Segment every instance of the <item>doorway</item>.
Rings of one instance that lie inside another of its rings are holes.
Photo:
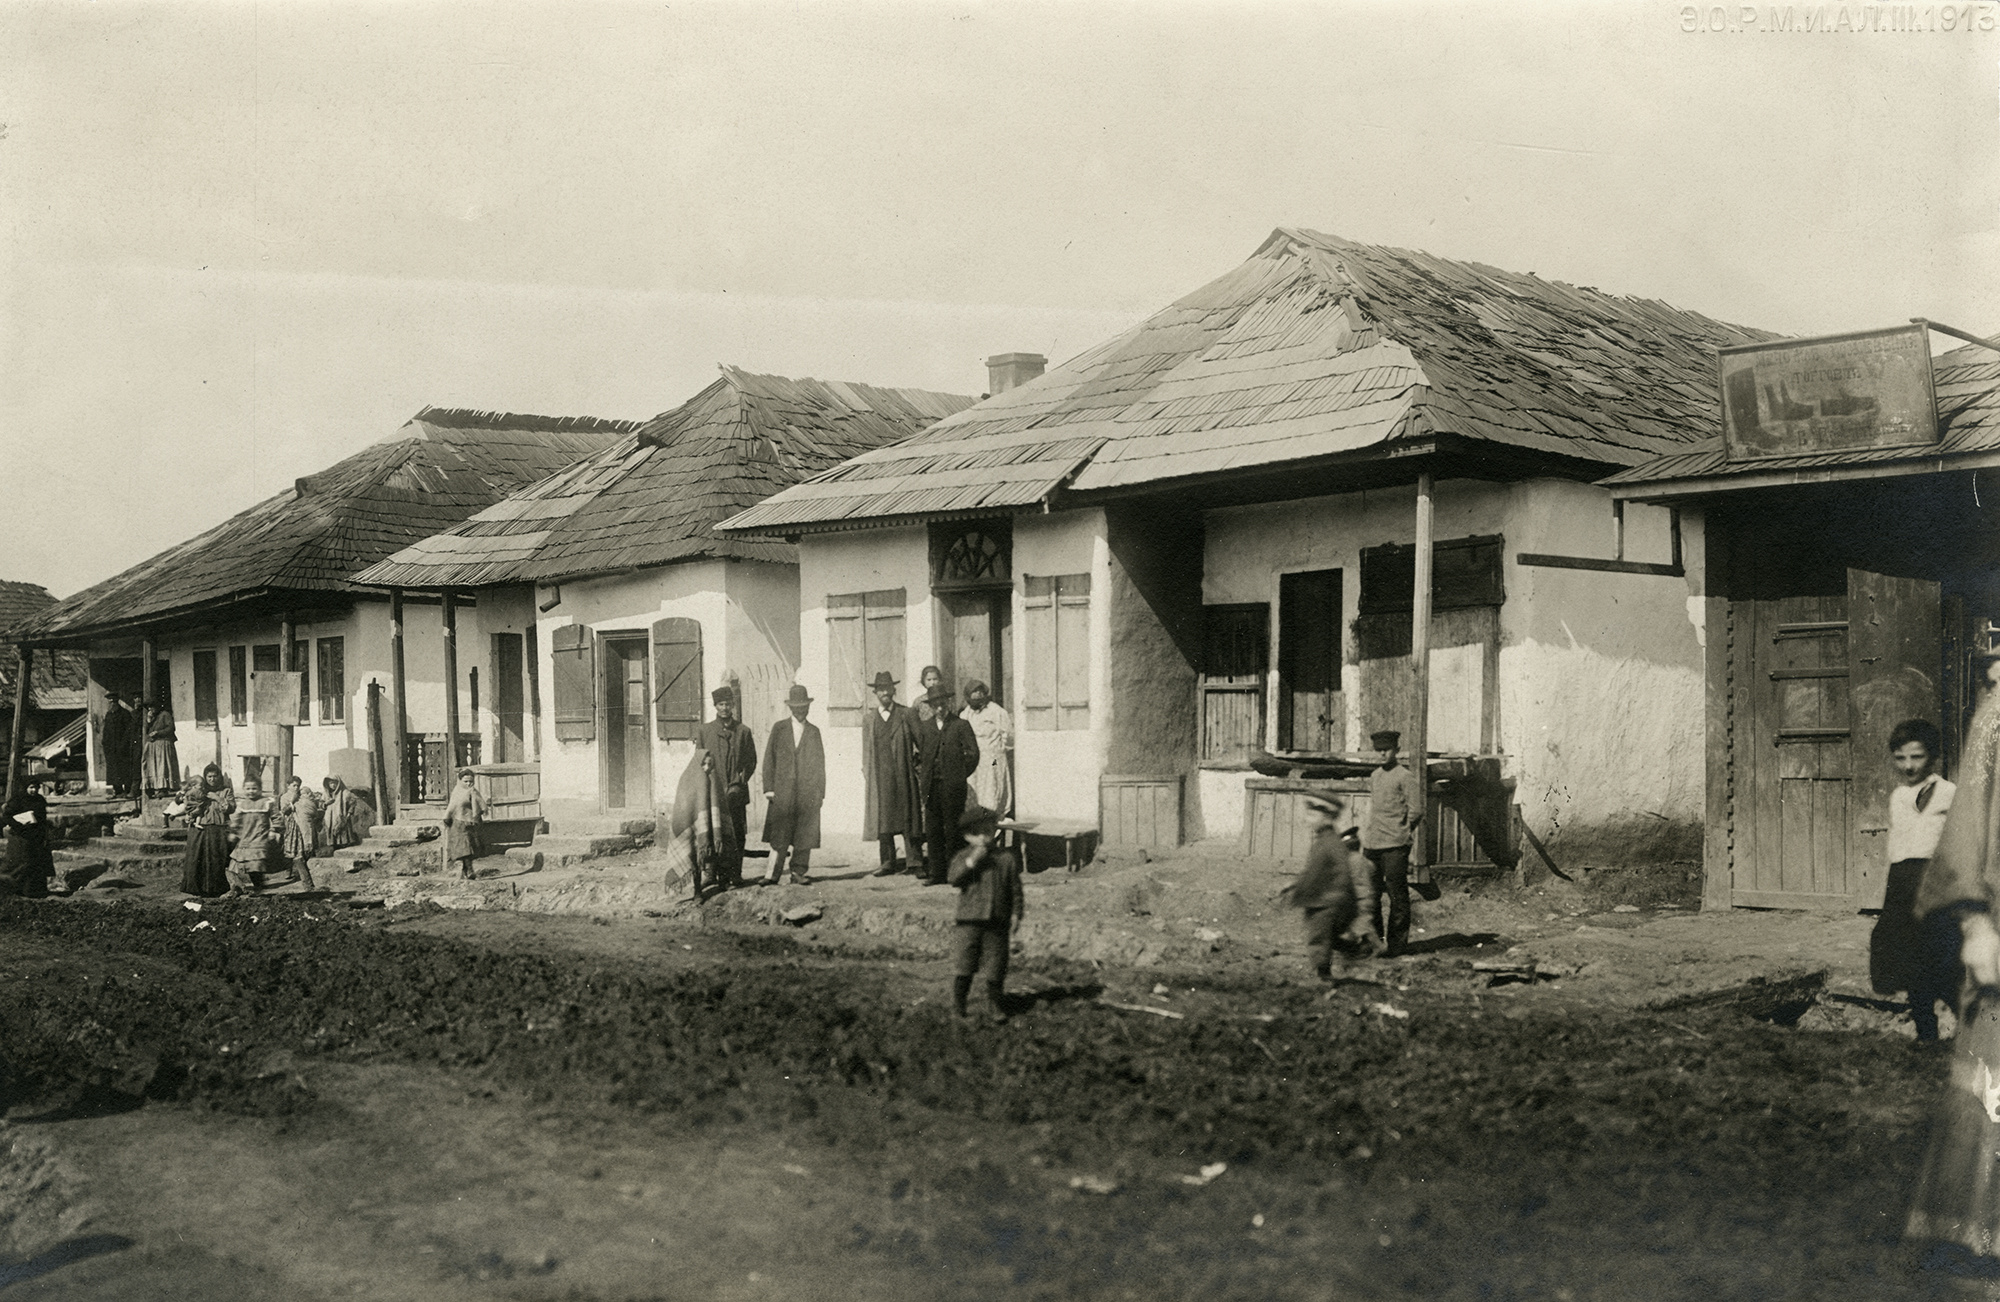
[[[521,762],[525,757],[525,725],[523,667],[523,636],[517,633],[494,633],[492,637],[492,675],[494,680],[495,738],[495,762]]]
[[[1011,590],[953,592],[940,595],[946,627],[940,641],[940,668],[946,685],[962,696],[964,683],[975,678],[984,682],[995,702],[1006,706],[1011,664]]]
[[[605,804],[613,810],[650,808],[652,803],[652,778],[647,637],[606,637],[603,656],[604,716],[601,732],[605,759]]]
[[[1342,571],[1333,569],[1281,574],[1280,578],[1279,625],[1279,750],[1331,753],[1342,748],[1346,729],[1345,700],[1341,690],[1341,645]]]

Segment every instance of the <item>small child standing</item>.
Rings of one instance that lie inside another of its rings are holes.
[[[967,845],[950,859],[946,881],[959,891],[954,930],[955,972],[952,993],[954,1011],[962,1017],[967,1015],[967,998],[975,973],[984,979],[991,1018],[998,1023],[1008,1020],[1003,998],[1012,928],[1025,915],[1020,863],[1012,853],[994,846],[998,815],[973,803],[960,816],[957,827]]]
[[[260,779],[248,776],[243,783],[242,793],[235,803],[230,832],[231,849],[227,872],[231,895],[255,894],[260,890],[268,862],[270,846],[270,828],[275,803],[263,796]]]
[[[469,770],[461,770],[442,819],[447,832],[444,854],[447,863],[457,863],[462,878],[469,880],[475,877],[474,861],[482,852],[480,841],[480,825],[484,822],[487,809],[485,799],[476,788],[474,774]]]
[[[1314,824],[1313,839],[1303,872],[1278,895],[1281,901],[1303,910],[1306,943],[1315,974],[1320,980],[1332,980],[1332,957],[1336,946],[1342,945],[1359,914],[1352,851],[1336,826],[1343,808],[1336,802],[1308,794],[1302,800]]]
[[[1934,771],[1942,747],[1938,727],[1923,719],[1911,719],[1898,724],[1889,738],[1890,757],[1901,782],[1890,794],[1887,839],[1888,872],[1882,909],[1870,939],[1871,983],[1878,994],[1906,990],[1919,1041],[1935,1041],[1938,1037],[1937,1000],[1952,1003],[1957,993],[1959,940],[1948,916],[1942,912],[1934,919],[1918,919],[1914,905],[1927,866],[1938,843],[1957,788]]]

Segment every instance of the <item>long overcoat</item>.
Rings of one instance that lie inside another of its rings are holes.
[[[826,790],[825,759],[820,729],[809,721],[803,724],[795,746],[791,718],[778,720],[769,734],[764,761],[765,786],[769,797],[762,838],[774,848],[815,849],[820,846],[820,813]]]
[[[921,832],[921,802],[917,791],[915,714],[906,706],[893,703],[886,720],[875,705],[863,709],[863,765],[866,790],[863,835],[866,840],[892,834],[917,835]]]
[[[955,715],[945,716],[941,726],[935,721],[918,726],[919,788],[927,797],[943,799],[950,795],[962,797],[967,793],[969,779],[979,769],[981,750],[973,729],[965,720]]]

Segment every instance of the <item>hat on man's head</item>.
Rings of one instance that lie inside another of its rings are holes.
[[[1379,750],[1399,747],[1400,741],[1400,733],[1393,730],[1382,730],[1371,733],[1371,742],[1374,748]]]
[[[999,813],[974,803],[968,803],[958,821],[958,829],[962,832],[974,831],[987,826],[996,826],[999,819]]]
[[[712,702],[717,704],[732,703],[736,700],[734,688],[725,684],[714,689],[711,694]]]
[[[810,704],[812,700],[807,688],[802,684],[794,683],[789,690],[787,700],[787,705],[802,704]]]
[[[952,690],[940,682],[933,686],[924,699],[932,705],[937,705],[950,702],[954,697]]]
[[[889,671],[885,669],[879,671],[869,686],[874,689],[893,688],[897,686],[897,681]]]

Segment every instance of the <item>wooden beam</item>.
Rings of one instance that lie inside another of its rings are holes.
[[[25,718],[31,699],[30,683],[32,671],[33,651],[28,645],[16,645],[16,664],[17,678],[9,743],[6,799],[10,801],[22,793],[25,781],[24,745],[25,735]]]
[[[442,608],[446,719],[444,767],[444,795],[448,800],[457,778],[457,745],[459,725],[455,594],[448,588],[442,592]]]
[[[1734,636],[1726,581],[1729,539],[1726,523],[1717,512],[1706,512],[1703,520],[1705,681],[1704,818],[1702,909],[1728,909],[1732,902],[1735,836],[1733,787],[1732,714]]]
[[[1432,601],[1433,521],[1433,475],[1427,468],[1418,475],[1416,500],[1414,574],[1411,656],[1414,679],[1409,752],[1420,775],[1428,775],[1427,731]],[[1424,852],[1430,827],[1428,781],[1418,782],[1421,820],[1412,850],[1413,860],[1428,862]]]
[[[139,792],[140,806],[143,812],[145,792],[144,757],[149,741],[152,722],[152,712],[156,709],[155,648],[151,638],[141,638],[141,703],[139,711],[139,753],[140,765]]]
[[[1679,578],[1684,577],[1684,570],[1679,563],[1670,564],[1616,560],[1533,553],[1517,553],[1517,564],[1525,566]]]
[[[280,753],[277,757],[275,792],[283,793],[293,775],[295,740],[294,727],[281,725],[278,729]],[[296,672],[294,649],[296,624],[288,611],[280,621],[281,643],[281,666],[287,672]]]
[[[407,802],[414,796],[411,787],[412,770],[405,752],[408,742],[407,682],[404,645],[404,589],[392,588],[390,597],[391,633],[392,689],[395,700],[394,719],[394,754],[397,766],[396,786],[399,804]]]

